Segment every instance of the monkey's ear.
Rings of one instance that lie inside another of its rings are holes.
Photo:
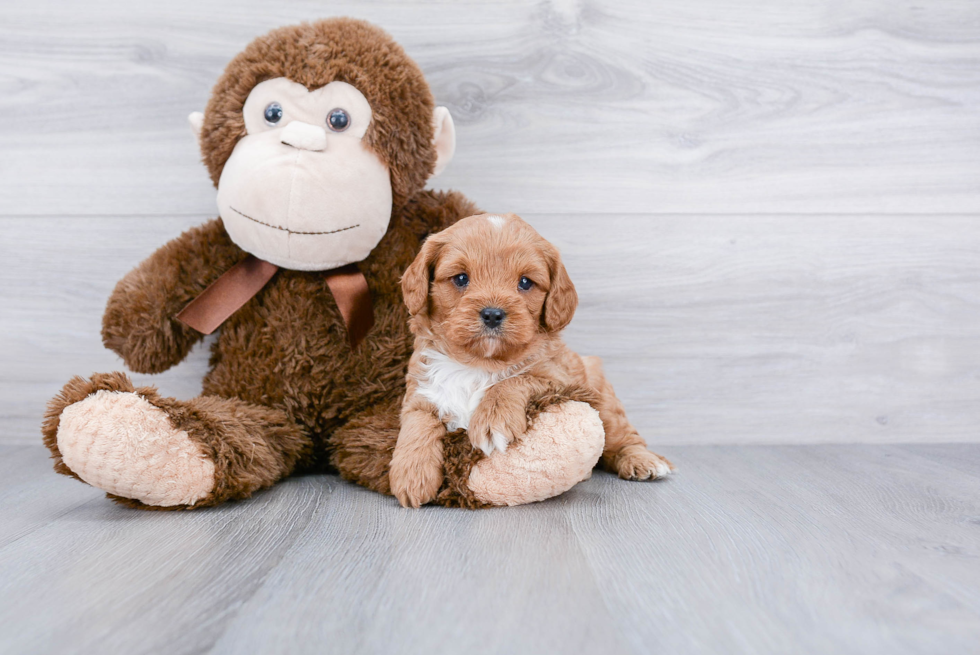
[[[433,265],[443,244],[437,235],[430,235],[425,241],[418,255],[402,276],[401,283],[404,300],[409,312],[413,316],[420,314],[427,308],[431,273]]]
[[[452,160],[455,151],[456,141],[454,123],[449,111],[446,107],[438,106],[435,110],[433,118],[435,129],[433,141],[437,156],[433,176],[438,176]]]
[[[203,112],[193,112],[187,117],[195,136],[199,141],[201,132],[203,126],[204,116]]]
[[[542,321],[546,329],[550,332],[558,332],[567,326],[571,321],[578,304],[577,292],[562,262],[557,249],[550,245],[545,254],[549,264],[551,283],[550,288],[545,299]]]

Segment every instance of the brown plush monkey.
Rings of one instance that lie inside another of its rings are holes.
[[[445,108],[437,108],[419,68],[385,32],[360,20],[334,19],[278,29],[254,41],[228,65],[202,115],[192,115],[204,161],[217,188],[220,216],[164,245],[119,282],[109,300],[103,320],[103,340],[134,372],[159,373],[181,362],[204,333],[220,327],[201,396],[186,401],[162,397],[152,387],[134,388],[124,372],[73,378],[49,405],[42,432],[58,470],[104,490],[117,502],[148,509],[187,509],[244,498],[297,471],[336,468],[344,478],[388,494],[387,469],[397,436],[399,409],[412,342],[398,280],[427,236],[478,210],[459,193],[424,191],[426,180],[450,161],[455,145],[453,123]],[[524,502],[560,493],[581,479],[582,462],[569,462],[567,480],[531,481],[516,493],[512,479],[500,493],[500,480],[534,461],[484,459],[459,432],[446,438],[446,478],[437,503],[473,507]],[[551,408],[541,430],[576,432],[601,443],[602,428],[589,407],[567,402]],[[536,424],[525,438],[534,440]]]

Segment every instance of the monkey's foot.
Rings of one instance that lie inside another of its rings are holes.
[[[604,430],[597,411],[584,402],[570,401],[551,406],[536,417],[527,432],[504,452],[496,451],[473,466],[469,479],[469,487],[479,501],[491,505],[516,505],[543,500],[563,493],[579,482],[588,479],[602,452],[604,441]]]
[[[79,401],[66,406],[61,413],[57,431],[57,446],[64,464],[78,477],[89,484],[118,496],[137,500],[147,505],[162,507],[193,504],[209,495],[215,487],[215,465],[185,431],[175,429],[165,412],[134,392],[101,389]]]

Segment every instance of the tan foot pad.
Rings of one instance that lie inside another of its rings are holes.
[[[215,466],[186,432],[175,429],[164,411],[154,406],[135,393],[101,390],[81,401],[68,406],[62,413],[57,434],[58,447],[65,464],[85,482],[116,495],[137,500],[149,505],[166,507],[193,503],[209,495],[214,487]]]
[[[561,494],[580,482],[589,478],[593,468],[601,456],[604,444],[604,430],[598,414],[589,404],[579,402],[565,402],[540,414],[526,434],[516,443],[503,452],[496,451],[476,464],[470,472],[469,488],[480,501],[494,505],[515,505],[539,501]]]

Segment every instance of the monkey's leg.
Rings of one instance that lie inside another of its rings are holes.
[[[204,396],[185,401],[161,397],[153,387],[135,388],[124,373],[94,374],[91,381],[75,376],[49,404],[42,430],[45,443],[51,450],[57,472],[73,476],[107,492],[110,498],[127,505],[147,509],[186,509],[215,505],[230,499],[242,499],[290,474],[311,451],[310,438],[281,410],[250,404],[238,399]]]
[[[505,451],[496,450],[488,457],[480,450],[473,447],[466,432],[460,429],[443,437],[443,483],[433,503],[449,507],[480,508],[534,502],[560,494],[589,476],[598,458],[602,440],[602,423],[595,409],[583,402],[554,402],[547,405],[533,420],[531,426],[519,440]],[[354,418],[331,436],[332,462],[343,478],[390,496],[389,467],[399,434],[400,401],[390,401]]]
[[[400,430],[401,398],[373,408],[356,417],[331,436],[332,453],[330,462],[339,472],[343,478],[383,494],[390,495],[389,468]],[[477,499],[473,491],[469,489],[471,468],[484,457],[481,451],[473,449],[465,431],[459,430],[444,437],[444,479],[438,495],[433,502],[440,505],[475,508],[492,506]]]
[[[391,495],[388,476],[389,466],[399,434],[401,398],[372,408],[353,418],[330,437],[331,453],[331,465],[335,467],[343,478],[383,494]]]
[[[646,443],[629,421],[622,403],[616,396],[612,384],[605,378],[599,357],[583,357],[588,383],[600,395],[597,408],[605,431],[605,445],[601,460],[605,469],[618,474],[621,478],[635,480],[663,478],[675,469],[673,464],[667,459],[648,450]]]

